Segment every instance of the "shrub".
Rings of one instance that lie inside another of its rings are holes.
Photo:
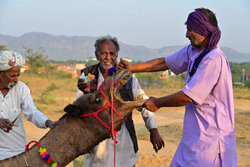
[[[233,89],[234,93],[234,97],[237,99],[250,99],[250,91],[248,87],[239,86],[237,85],[236,87],[235,85]]]
[[[46,88],[45,92],[50,92],[54,90],[61,88],[54,83],[52,83]]]
[[[83,167],[84,165],[84,161],[83,160],[79,160],[75,159],[73,162],[74,167]]]
[[[73,77],[71,73],[67,73],[63,71],[54,71],[52,75],[50,76],[52,77],[60,79],[68,78],[69,79],[73,78]]]
[[[42,93],[41,98],[40,98],[43,103],[46,104],[52,104],[56,102],[55,98],[54,97],[52,93],[51,95],[51,91],[55,90],[60,88],[60,87],[53,83],[51,83]]]
[[[250,80],[245,80],[247,81],[244,81],[245,86],[249,88],[250,88]]]
[[[56,103],[56,101],[53,95],[46,93],[47,94],[42,94],[41,99],[42,103],[47,104],[51,104]]]

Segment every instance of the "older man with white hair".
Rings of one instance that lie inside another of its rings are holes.
[[[30,121],[40,128],[54,127],[56,123],[50,120],[42,113],[37,109],[33,102],[29,89],[25,83],[17,80],[20,75],[20,68],[24,65],[25,61],[23,57],[19,54],[12,51],[9,50],[5,51],[1,51],[0,54],[0,160],[2,160],[16,155],[20,153],[24,152],[26,143],[25,138],[25,134],[21,111],[23,112],[26,119]]]

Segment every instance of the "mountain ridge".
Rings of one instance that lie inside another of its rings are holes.
[[[94,43],[97,37],[85,36],[74,36],[58,35],[54,35],[42,32],[29,32],[31,33],[26,33],[18,37],[8,35],[4,35],[0,34],[0,45],[6,45],[10,49],[14,50],[21,53],[25,55],[25,51],[24,47],[33,49],[37,49],[41,47],[45,50],[47,55],[49,59],[61,61],[74,60],[84,60],[90,57],[95,57],[94,52]],[[123,57],[130,58],[135,61],[146,61],[155,58],[168,56],[182,48],[186,45],[167,46],[156,49],[151,49],[141,45],[130,45],[119,41],[120,47],[121,49],[118,56]],[[240,53],[232,48],[226,47],[221,47],[221,48],[227,57],[229,61],[234,62],[240,63],[245,62],[250,62],[250,53]]]

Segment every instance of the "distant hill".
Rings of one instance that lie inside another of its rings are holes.
[[[0,45],[5,45],[9,48],[19,52],[23,54],[25,53],[24,47],[33,49],[37,49],[40,47],[44,48],[49,59],[62,61],[73,60],[84,60],[90,57],[94,57],[94,43],[96,39],[95,37],[83,36],[73,36],[53,35],[45,33],[35,32],[27,33],[19,37],[15,37],[7,35],[0,35]],[[119,41],[120,47],[121,45],[121,50],[119,54],[121,57],[125,57],[133,59],[135,61],[141,60],[144,61],[154,58],[167,56],[171,54],[184,47],[185,46],[169,46],[157,49],[152,49],[142,46],[136,46],[125,44]],[[230,61],[235,62],[250,62],[250,53],[240,53],[230,48],[222,47],[222,49]]]

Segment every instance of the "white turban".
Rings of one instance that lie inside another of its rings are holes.
[[[0,51],[0,71],[6,71],[16,66],[18,66],[22,67],[24,65],[25,61],[25,59],[18,53],[10,50],[6,50],[4,51]]]

